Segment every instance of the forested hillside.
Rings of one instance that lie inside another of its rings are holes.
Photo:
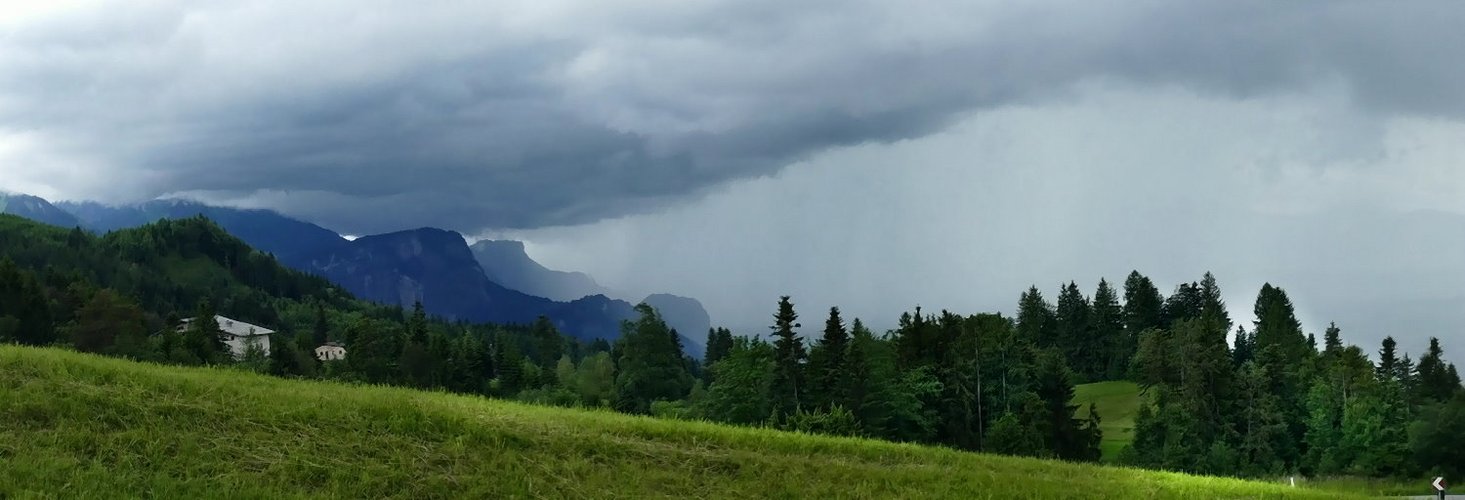
[[[686,355],[679,337],[651,307],[640,305],[614,341],[583,342],[561,335],[547,319],[519,327],[441,321],[423,312],[363,303],[320,278],[289,270],[201,218],[160,222],[98,236],[0,215],[0,339],[32,345],[64,344],[79,350],[175,364],[227,364],[288,377],[337,379],[438,389],[564,406],[613,408],[622,412],[939,445],[965,450],[1088,461],[1100,458],[1104,412],[1080,411],[1073,403],[1075,382],[1132,379],[1144,390],[1135,418],[1133,443],[1120,453],[1121,462],[1149,467],[1224,475],[1263,476],[1282,474],[1408,477],[1434,472],[1461,475],[1465,402],[1458,371],[1444,360],[1438,340],[1416,360],[1396,352],[1392,339],[1384,342],[1375,364],[1332,327],[1319,343],[1303,333],[1284,290],[1267,284],[1256,299],[1256,324],[1237,327],[1234,344],[1227,344],[1233,324],[1214,276],[1179,286],[1169,298],[1137,271],[1127,278],[1121,292],[1102,280],[1091,298],[1070,282],[1050,304],[1035,287],[1020,295],[1017,317],[916,310],[901,316],[896,329],[878,334],[834,308],[805,328],[789,296],[774,303],[771,336],[744,336],[717,327],[708,332],[706,358],[699,363]],[[272,351],[233,360],[204,328],[174,332],[178,318],[215,312],[278,330]],[[317,362],[308,350],[328,340],[343,342],[350,352],[344,361]]]

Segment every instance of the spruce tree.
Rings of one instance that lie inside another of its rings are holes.
[[[1442,356],[1443,351],[1438,338],[1432,336],[1426,354],[1419,359],[1416,370],[1417,374],[1415,382],[1415,400],[1423,402],[1442,402],[1447,401],[1461,390],[1461,382],[1458,374],[1454,369],[1453,365],[1447,365]]]
[[[1017,324],[1018,334],[1021,339],[1040,347],[1049,347],[1055,344],[1054,334],[1055,330],[1053,306],[1045,301],[1041,293],[1036,286],[1032,286],[1021,296],[1018,309]]]
[[[1340,330],[1335,323],[1330,323],[1329,327],[1325,332],[1324,349],[1323,353],[1325,358],[1335,358],[1340,355],[1343,348],[1341,339]]]
[[[1115,291],[1106,281],[1101,279],[1093,298],[1090,342],[1087,348],[1093,352],[1089,355],[1093,361],[1085,378],[1089,380],[1116,380],[1123,377],[1133,354],[1134,342],[1127,338],[1128,333],[1124,326],[1124,314]]]
[[[1233,365],[1239,368],[1247,362],[1253,360],[1255,356],[1255,348],[1254,337],[1246,331],[1244,326],[1238,324],[1233,341],[1232,355]]]
[[[810,351],[808,369],[810,399],[817,407],[826,409],[845,399],[843,380],[846,368],[845,359],[849,342],[849,336],[837,307],[831,307],[822,336]]]
[[[1167,298],[1162,309],[1162,328],[1168,328],[1175,323],[1185,320],[1199,318],[1202,314],[1205,307],[1205,297],[1199,284],[1195,283],[1180,284],[1174,293]]]
[[[1045,443],[1056,457],[1068,460],[1086,460],[1097,456],[1096,448],[1097,442],[1091,439],[1091,432],[1084,428],[1083,422],[1074,418],[1077,405],[1070,404],[1073,398],[1073,386],[1070,372],[1056,353],[1047,352],[1039,354],[1034,378],[1034,391],[1043,403],[1044,411]]]
[[[1376,377],[1380,382],[1398,380],[1396,371],[1399,363],[1397,356],[1397,343],[1390,335],[1382,341],[1381,348],[1379,352],[1379,360],[1376,371]]]
[[[1126,280],[1124,286],[1124,305],[1123,309],[1125,330],[1131,339],[1137,342],[1139,333],[1152,328],[1161,327],[1164,299],[1151,280],[1136,271],[1132,271]]]
[[[726,357],[732,348],[733,340],[730,330],[718,327],[709,329],[704,358],[704,366],[709,368],[718,361]]]
[[[802,326],[796,322],[798,317],[789,296],[781,296],[777,311],[774,315],[775,322],[772,327],[774,339],[775,367],[771,390],[774,411],[787,416],[800,408],[802,393],[805,389],[804,364],[807,358],[807,353],[801,338],[797,336],[796,328]]]
[[[1151,393],[1141,392],[1139,399],[1139,406],[1135,417],[1132,442],[1121,451],[1120,461],[1128,465],[1150,468],[1159,468],[1163,462],[1162,455],[1166,433],[1163,422],[1159,420],[1154,409],[1156,405]]]
[[[1201,299],[1200,316],[1208,319],[1221,327],[1222,334],[1229,330],[1232,323],[1216,279],[1212,273],[1207,272],[1203,277],[1198,290]]]
[[[1272,374],[1266,364],[1259,362],[1248,362],[1239,370],[1238,385],[1239,389],[1240,425],[1238,429],[1241,440],[1238,446],[1240,457],[1240,474],[1248,476],[1260,476],[1278,473],[1285,469],[1285,450],[1296,449],[1284,414],[1283,404],[1271,389]],[[1258,353],[1259,361],[1272,356],[1278,349],[1274,346],[1269,346]]]
[[[1411,359],[1407,352],[1395,367],[1394,376],[1407,400],[1412,404],[1416,404],[1419,402],[1415,398],[1417,382],[1417,377],[1415,364]]]
[[[1279,406],[1279,412],[1286,426],[1289,446],[1278,446],[1274,451],[1286,465],[1295,465],[1300,457],[1298,452],[1306,430],[1307,409],[1305,404],[1308,384],[1313,375],[1313,359],[1316,355],[1303,334],[1290,300],[1284,290],[1265,283],[1258,296],[1254,309],[1255,320],[1254,335],[1258,363],[1262,365],[1268,375],[1269,391]]]
[[[1064,356],[1066,364],[1070,367],[1076,367],[1076,372],[1087,379],[1094,364],[1092,358],[1095,353],[1089,351],[1091,343],[1088,337],[1090,330],[1090,303],[1073,281],[1063,287],[1059,295],[1055,312],[1056,332],[1056,347]]]
[[[836,403],[853,412],[863,428],[869,430],[879,429],[882,422],[877,421],[871,408],[878,403],[877,397],[884,381],[874,379],[875,374],[872,365],[875,345],[878,341],[867,327],[857,318],[852,321],[850,340],[846,350],[845,361],[846,368],[840,393],[845,397]]]

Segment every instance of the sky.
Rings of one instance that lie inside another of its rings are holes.
[[[1211,270],[1218,277],[1234,317],[1245,323],[1262,282],[1286,288],[1310,333],[1336,320],[1347,340],[1374,349],[1385,334],[1417,353],[1430,335],[1465,353],[1465,32],[1465,4],[1308,1],[1087,2],[686,0],[439,2],[336,1],[0,2],[0,188],[56,199],[126,203],[166,196],[273,209],[352,235],[434,225],[479,237],[523,238],[534,257],[553,267],[588,272],[613,289],[697,296],[718,322],[746,333],[764,333],[779,295],[792,295],[807,324],[817,324],[831,305],[883,329],[906,309],[1012,312],[1022,289],[1035,284],[1051,298],[1070,279],[1089,291],[1139,269],[1168,291]]]

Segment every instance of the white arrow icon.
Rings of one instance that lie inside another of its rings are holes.
[[[1433,487],[1438,491],[1445,491],[1444,477],[1436,477],[1432,483]]]

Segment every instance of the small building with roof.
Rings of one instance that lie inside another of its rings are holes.
[[[233,356],[237,359],[243,358],[249,347],[255,345],[262,349],[263,353],[268,356],[270,352],[270,336],[274,331],[263,327],[225,317],[217,314],[214,318],[218,325],[220,337],[227,346]],[[186,331],[196,318],[185,318],[178,327],[178,332]]]
[[[314,349],[317,359],[324,361],[344,360],[346,355],[346,350],[344,346],[338,342],[330,341]]]

